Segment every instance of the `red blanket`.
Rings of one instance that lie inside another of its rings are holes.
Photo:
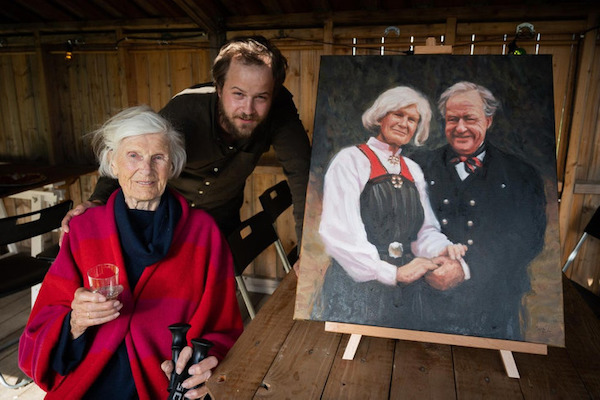
[[[119,299],[124,305],[118,318],[106,324],[88,329],[91,345],[81,363],[65,377],[58,374],[51,367],[52,351],[57,342],[64,318],[69,313],[75,290],[80,286],[89,287],[86,276],[87,269],[99,263],[113,263],[123,269],[123,260],[114,215],[114,193],[106,205],[90,209],[84,214],[71,220],[69,234],[65,235],[59,255],[47,274],[20,342],[19,351],[19,365],[41,388],[48,392],[47,399],[81,398],[100,373],[121,342],[125,341],[136,388],[141,399],[166,398],[168,381],[160,368],[161,362],[171,358],[171,335],[167,327],[174,323],[187,322],[192,326],[187,335],[188,340],[199,336],[215,343],[210,353],[221,360],[241,333],[243,327],[235,292],[234,268],[228,246],[211,217],[203,211],[190,209],[182,196],[174,192],[182,207],[182,217],[177,225],[168,255],[161,261],[145,269],[133,292],[129,288],[126,272],[119,274],[120,282],[125,288]]]

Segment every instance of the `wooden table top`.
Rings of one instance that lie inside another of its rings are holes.
[[[40,164],[0,163],[0,177],[10,176],[14,175],[16,177],[28,175],[34,178],[29,184],[25,178],[24,184],[6,184],[0,181],[0,198],[5,197],[28,190],[37,188],[46,185],[63,181],[67,181],[67,185],[71,183],[81,176],[97,170],[97,167],[90,165],[58,165],[52,166]],[[41,179],[34,179],[37,175]]]
[[[213,399],[258,399],[262,398],[283,399],[367,399],[418,398],[447,399],[486,398],[545,399],[549,398],[574,399],[600,398],[600,321],[570,282],[564,277],[566,348],[549,347],[547,355],[513,353],[520,375],[520,379],[508,378],[498,350],[475,348],[363,336],[353,360],[341,360],[350,336],[325,331],[324,322],[293,320],[296,282],[295,273],[290,273],[283,280],[278,288],[261,309],[223,361],[215,370],[207,385]]]

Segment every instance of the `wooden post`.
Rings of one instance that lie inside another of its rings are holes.
[[[124,39],[123,30],[120,26],[115,30],[117,41],[122,45],[118,45],[117,54],[119,64],[118,66],[118,70],[120,85],[120,91],[121,107],[124,108],[137,104],[137,98],[136,87],[133,80],[128,60],[128,54],[121,42]]]
[[[42,116],[41,120],[46,121],[46,130],[45,135],[47,139],[48,147],[48,160],[50,165],[55,165],[58,161],[64,159],[61,146],[58,145],[57,132],[58,130],[54,122],[56,119],[50,117],[56,113],[51,109],[56,102],[56,98],[50,98],[50,94],[54,92],[48,88],[48,82],[46,74],[46,69],[48,68],[46,55],[43,48],[40,30],[36,30],[34,34],[35,36],[35,46],[36,56],[39,62],[38,71],[40,102],[40,112]]]
[[[334,42],[333,33],[333,21],[331,17],[325,20],[323,31],[323,37],[324,43],[323,49],[324,55],[333,55],[333,40]]]
[[[563,188],[560,200],[559,219],[561,251],[563,255],[561,265],[563,264],[570,251],[574,247],[579,235],[574,230],[579,226],[578,222],[581,217],[581,212],[584,196],[574,196],[574,187],[577,178],[578,160],[580,153],[581,139],[584,134],[586,110],[589,105],[588,100],[589,94],[594,86],[590,81],[595,54],[597,29],[593,29],[585,34],[581,58],[579,63],[578,74],[573,112],[572,125],[570,133]],[[598,14],[593,14],[588,17],[587,27],[591,28],[597,25]]]

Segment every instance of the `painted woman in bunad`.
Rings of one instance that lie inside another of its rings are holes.
[[[431,208],[422,171],[415,162],[401,155],[402,147],[414,139],[414,144],[420,146],[427,140],[432,112],[428,100],[421,94],[410,87],[400,86],[383,92],[362,116],[363,126],[373,134],[366,143],[342,149],[332,160],[325,175],[323,193],[323,208],[319,230],[320,236],[331,259],[331,264],[326,272],[322,290],[313,312],[313,318],[323,320],[411,329],[420,329],[424,316],[421,311],[421,298],[423,285],[429,285],[441,291],[455,286],[469,277],[468,266],[461,260],[467,249],[464,245],[451,243],[440,231],[440,226]]]

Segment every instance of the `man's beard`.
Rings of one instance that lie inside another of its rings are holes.
[[[219,120],[224,130],[232,136],[236,140],[249,138],[255,130],[259,128],[263,124],[264,120],[259,122],[255,127],[251,129],[241,130],[234,124],[234,120],[235,116],[231,118],[227,115],[224,109],[223,104],[221,99],[219,98],[218,104]],[[250,119],[258,122],[258,118],[255,116],[251,116],[244,114],[239,116],[244,119]]]

